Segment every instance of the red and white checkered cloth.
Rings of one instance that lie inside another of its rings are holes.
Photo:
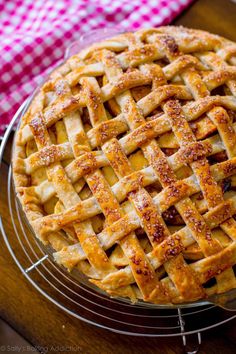
[[[192,0],[169,0],[165,1],[159,0],[56,0],[0,0],[0,48],[1,52],[0,61],[0,135],[12,118],[17,109],[28,95],[32,93],[49,69],[64,56],[65,50],[71,42],[79,38],[81,34],[93,29],[118,25],[122,28],[134,30],[140,27],[152,27],[170,23],[180,12],[190,4]]]

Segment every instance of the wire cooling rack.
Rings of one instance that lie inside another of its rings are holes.
[[[70,274],[63,268],[54,263],[52,256],[52,250],[43,246],[35,237],[26,220],[19,204],[15,196],[12,181],[12,173],[9,152],[7,157],[5,148],[12,136],[15,124],[23,113],[27,104],[27,100],[19,109],[8,128],[2,140],[0,150],[0,182],[4,179],[6,183],[0,183],[1,208],[5,208],[4,212],[5,218],[0,218],[0,228],[5,242],[9,251],[23,274],[34,287],[49,300],[69,314],[83,321],[114,332],[129,335],[152,337],[165,337],[182,336],[185,353],[196,353],[201,343],[201,332],[218,326],[236,318],[234,313],[204,302],[185,307],[168,308],[159,306],[140,303],[134,305],[130,303],[111,298],[87,285],[86,278],[81,275],[78,282],[78,274]],[[189,350],[187,341],[191,336],[191,343],[195,333],[194,343],[194,349]],[[3,185],[8,185],[4,190]]]

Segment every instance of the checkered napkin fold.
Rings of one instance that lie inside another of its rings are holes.
[[[27,0],[0,0],[0,45],[1,49],[0,64],[0,135],[2,134],[18,108],[42,81],[49,71],[63,58],[66,48],[82,34],[94,29],[107,27],[118,26],[126,31],[143,27],[153,27],[170,23],[174,18],[190,4],[192,0],[115,0]]]

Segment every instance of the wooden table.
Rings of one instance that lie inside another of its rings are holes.
[[[68,352],[67,348],[71,347],[70,352],[89,354],[105,353],[109,354],[114,353],[118,354],[129,353],[166,353],[173,354],[182,353],[182,342],[180,338],[162,339],[154,339],[131,337],[111,333],[86,324],[66,314],[38,293],[25,279],[11,257],[1,237],[0,238],[0,316],[5,320],[31,343],[42,347],[59,346],[66,348],[62,352]],[[204,29],[214,33],[218,33],[236,41],[236,5],[228,0],[198,0],[191,7],[176,20],[175,24]],[[225,354],[234,353],[236,338],[235,331],[236,323],[231,322],[226,325],[203,334],[203,342],[200,353],[210,353]],[[11,144],[8,144],[4,158],[7,163],[10,159]],[[0,199],[2,218],[6,217],[4,207],[6,200]],[[4,177],[1,181],[2,186],[6,189],[6,180]]]

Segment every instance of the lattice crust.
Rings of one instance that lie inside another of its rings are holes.
[[[55,260],[70,270],[75,267],[88,276],[91,282],[112,296],[129,297],[133,302],[139,298],[152,303],[179,303],[198,300],[215,293],[221,293],[236,287],[236,282],[233,267],[236,262],[236,124],[235,120],[236,102],[236,44],[220,37],[205,32],[177,27],[160,27],[121,35],[94,45],[72,57],[52,74],[49,80],[43,86],[23,118],[15,140],[13,165],[16,190],[29,220],[38,238],[55,249]]]

